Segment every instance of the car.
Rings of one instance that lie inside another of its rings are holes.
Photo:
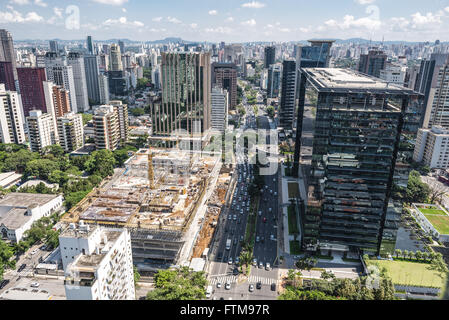
[[[218,252],[217,259],[220,260],[221,260],[223,256],[224,255],[220,252],[219,254]]]
[[[276,284],[274,283],[271,284],[271,289],[272,291],[276,291]]]
[[[249,292],[254,292],[254,286],[255,285],[251,284],[249,286]]]
[[[261,270],[264,266],[263,262],[261,260],[259,263],[259,268],[261,268]]]
[[[240,214],[243,214],[243,209],[241,209],[240,212]],[[249,209],[249,208],[248,207],[248,209]]]
[[[230,266],[233,262],[233,260],[231,256],[228,261],[228,263]]]
[[[18,272],[20,272],[26,268],[26,264],[22,264],[18,269]]]
[[[267,218],[265,216],[263,219],[264,224],[265,223],[267,222]]]
[[[234,238],[233,244],[236,245],[238,242],[237,238]]]
[[[228,280],[225,284],[225,288],[226,290],[230,290],[231,288],[231,284]]]
[[[0,282],[0,289],[3,289],[10,281],[11,280],[6,280],[6,279]]]
[[[256,236],[256,243],[259,243],[260,239],[260,237],[258,236]]]
[[[235,264],[238,264],[240,260],[239,257],[236,257],[235,260]]]
[[[31,251],[31,255],[33,255],[37,253],[38,251],[38,249],[35,249]]]
[[[278,196],[278,193],[276,192],[274,192],[274,196]]]
[[[219,290],[222,286],[222,283],[220,282],[218,282],[216,286]]]
[[[261,216],[262,215],[262,211],[258,211],[258,215]]]
[[[262,288],[262,284],[259,280],[259,282],[257,282],[256,287],[257,289],[261,289]]]
[[[233,221],[236,221],[237,219],[237,215],[234,215],[233,217]]]
[[[241,218],[239,218],[237,222],[239,224],[241,224]]]
[[[263,235],[260,239],[261,243],[264,243],[264,239],[265,240]]]
[[[270,190],[270,194],[273,194],[273,190],[271,188]]]
[[[273,178],[273,182],[276,182],[276,178]]]
[[[270,235],[270,240],[274,241],[275,239],[274,235]]]
[[[269,208],[269,212],[271,213],[272,212],[272,208]]]
[[[271,270],[270,262],[269,264],[267,261],[266,266],[266,270],[269,271]]]
[[[232,218],[232,216],[230,215],[228,215],[228,220],[231,220]]]
[[[240,237],[240,241],[243,242],[244,241],[244,237],[242,234]]]
[[[233,275],[238,275],[239,273],[239,271],[237,267],[233,269]]]
[[[34,288],[36,288],[40,286],[41,285],[37,282],[33,282],[33,284],[32,282],[30,286]]]
[[[253,266],[257,266],[257,260],[255,257],[252,262]]]

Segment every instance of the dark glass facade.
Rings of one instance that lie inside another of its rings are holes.
[[[417,131],[421,117],[423,102],[423,97],[409,89],[398,87],[382,89],[383,85],[374,81],[370,83],[369,78],[348,70],[335,74],[344,76],[326,84],[334,75],[324,70],[341,70],[339,69],[301,69],[302,74],[301,93],[298,120],[302,124],[304,104],[307,100],[316,110],[313,145],[313,153],[310,171],[307,171],[308,195],[303,221],[304,231],[303,246],[311,251],[327,245],[339,245],[353,251],[361,250],[373,254],[393,253],[402,204],[390,201],[391,191],[394,184],[407,185],[407,180],[410,169],[404,160],[408,159],[413,151],[410,147]],[[341,82],[347,75],[360,82],[360,87],[349,84],[347,88]],[[300,146],[301,134],[297,134],[297,147]]]

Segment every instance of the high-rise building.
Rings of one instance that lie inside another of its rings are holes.
[[[265,56],[264,57],[264,67],[268,69],[270,66],[274,64],[276,59],[275,58],[276,48],[273,46],[267,46],[266,48],[265,46],[264,52]]]
[[[32,110],[29,115],[26,119],[30,144],[31,151],[36,152],[42,152],[45,147],[53,145],[59,143],[59,138],[57,133],[57,129],[55,128],[54,119],[52,115],[48,113],[44,113],[40,110]]]
[[[135,300],[134,273],[130,235],[128,229],[112,229],[95,226],[84,225],[81,221],[78,226],[71,224],[59,237],[61,252],[65,274],[64,284],[67,300]]]
[[[410,89],[397,85],[347,69],[321,68],[307,68],[302,70],[300,89],[294,167],[295,174],[299,168],[299,161],[301,153],[302,129],[306,93],[309,101],[316,110],[313,132],[313,149],[310,166],[306,166],[305,179],[308,183],[306,210],[301,220],[304,221],[303,247],[308,250],[317,250],[321,248],[328,250],[362,251],[369,254],[390,254],[394,251],[402,204],[391,200],[393,184],[407,186],[408,175],[411,169],[405,161],[413,154],[413,142],[416,137],[423,110],[423,96]]]
[[[210,129],[211,123],[211,99],[210,95],[211,89],[210,53],[170,53],[162,52],[161,72],[162,88],[162,104],[152,109],[153,135],[169,135],[179,130],[185,130],[191,136],[195,134],[202,135]]]
[[[0,61],[0,83],[5,84],[5,86],[6,90],[11,91],[15,91],[17,90],[15,81],[14,76],[14,72],[12,62]]]
[[[316,68],[325,68],[329,67],[330,57],[331,57],[330,52],[334,40],[307,40],[310,42],[310,46],[305,46],[297,45],[295,52],[296,62],[298,70],[301,68],[307,68],[311,67]]]
[[[123,104],[122,101],[118,100],[112,100],[108,103],[114,107],[114,111],[117,113],[119,128],[119,138],[120,144],[124,144],[128,141],[129,133],[129,125],[128,110],[128,106],[127,104]]]
[[[84,112],[89,110],[89,106],[88,93],[87,87],[85,70],[84,61],[83,57],[77,52],[70,52],[67,57],[67,62],[68,66],[72,66],[75,89],[77,112]]]
[[[115,150],[119,147],[120,141],[120,126],[118,117],[118,113],[114,110],[114,106],[110,105],[102,105],[95,109],[94,112],[93,119],[95,135],[95,144],[97,150],[104,149],[111,150]]]
[[[434,126],[441,126],[446,129],[449,129],[449,115],[447,115],[449,109],[448,105],[449,101],[449,97],[446,93],[449,87],[448,78],[449,80],[449,54],[432,54],[429,60],[423,60],[415,83],[415,90],[425,95],[425,102],[426,110],[422,126],[425,128],[430,128]]]
[[[11,35],[8,31],[4,29],[0,29],[0,61],[11,62],[13,71],[14,80],[17,81],[18,77],[16,67],[17,67],[16,62],[16,56],[14,48],[13,40]]]
[[[373,76],[379,78],[381,70],[385,69],[386,66],[387,56],[383,51],[375,49],[371,49],[368,54],[360,54],[360,60],[358,66],[358,71],[365,74]]]
[[[50,40],[49,43],[50,48],[50,52],[58,53],[59,51],[59,49],[58,42],[54,40]]]
[[[83,134],[83,122],[81,114],[68,113],[63,116],[57,118],[57,126],[59,139],[59,143],[63,149],[67,152],[71,152],[78,149],[83,146],[84,137]]]
[[[391,83],[395,83],[400,85],[403,86],[405,85],[406,67],[398,65],[390,64],[388,64],[384,69],[380,71],[380,75],[379,78],[387,82]]]
[[[5,90],[5,84],[0,84],[0,142],[10,144],[8,143],[22,144],[25,142],[26,138],[24,129],[25,123],[20,96],[17,92]]]
[[[69,95],[67,90],[61,86],[53,85],[52,87],[53,101],[55,113],[55,117],[61,117],[70,112],[71,112],[70,105]]]
[[[117,96],[123,96],[127,95],[128,89],[128,82],[126,76],[126,72],[122,71],[109,71],[108,74],[108,78],[109,90],[110,94]]]
[[[292,59],[283,61],[281,94],[279,115],[280,119],[280,126],[287,130],[292,130],[295,117],[296,105],[296,82],[297,76],[296,61]]]
[[[99,68],[100,62],[100,57],[95,55],[84,55],[84,61],[86,80],[87,85],[88,97],[91,102],[95,104],[101,104],[100,93],[100,89],[99,80],[100,72]]]
[[[125,54],[125,45],[123,41],[119,40],[118,43],[118,45],[120,49],[121,54]]]
[[[414,161],[422,163],[432,169],[435,168],[445,169],[449,168],[449,130],[443,128],[438,126],[435,126],[430,129],[422,128],[419,129],[416,141],[413,158]]]
[[[229,94],[229,108],[235,108],[237,104],[237,68],[235,64],[231,63],[212,63],[212,86],[218,86],[226,90]]]
[[[268,69],[268,73],[267,92],[267,97],[270,98],[276,98],[279,96],[281,81],[282,64],[272,64]]]
[[[95,55],[96,53],[94,43],[93,44],[92,36],[88,36],[87,39],[87,50],[90,55]]]
[[[109,77],[104,74],[100,74],[98,77],[99,92],[100,104],[108,104],[109,102]]]
[[[26,118],[31,110],[40,110],[45,113],[48,112],[44,89],[44,81],[46,81],[46,74],[44,68],[17,68],[19,82],[24,115]]]
[[[229,99],[229,95],[227,91],[220,87],[213,87],[211,93],[211,129],[224,133],[228,126],[228,121]]]
[[[112,44],[110,48],[110,71],[123,71],[123,66],[122,62],[121,53],[120,47],[116,44]]]

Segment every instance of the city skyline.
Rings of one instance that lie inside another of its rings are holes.
[[[94,39],[127,38],[137,41],[157,40],[169,37],[179,37],[192,41],[223,41],[232,42],[255,41],[296,41],[311,38],[338,38],[345,39],[358,37],[375,41],[387,40],[422,41],[449,40],[449,2],[440,0],[423,2],[417,1],[356,0],[334,1],[324,0],[321,6],[308,7],[304,1],[288,0],[233,0],[224,2],[199,0],[194,3],[176,0],[159,3],[131,0],[84,0],[73,3],[68,1],[40,0],[9,0],[0,7],[0,27],[9,29],[16,40],[31,39],[46,39],[59,38],[63,40],[82,39],[91,34]]]

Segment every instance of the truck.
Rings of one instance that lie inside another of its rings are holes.
[[[231,239],[227,239],[226,246],[226,250],[230,250],[232,241]]]

